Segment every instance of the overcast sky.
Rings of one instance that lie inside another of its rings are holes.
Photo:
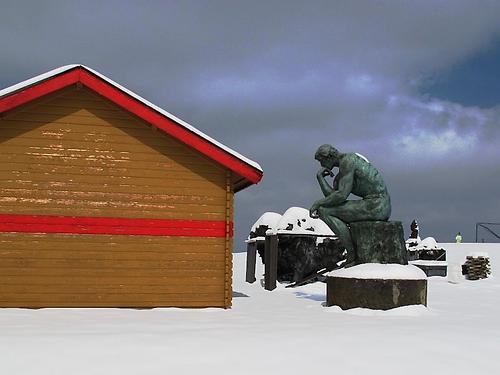
[[[419,219],[422,237],[433,236],[440,242],[452,241],[459,230],[467,241],[474,241],[475,222],[500,220],[500,1],[234,1],[18,1],[0,0],[0,89],[62,65],[77,63],[88,65],[245,155],[260,163],[264,170],[263,182],[236,194],[235,250],[244,249],[243,240],[253,222],[265,211],[282,212],[292,206],[308,207],[322,195],[314,177],[319,166],[312,156],[319,145],[329,142],[343,152],[358,152],[366,156],[383,174],[391,195],[393,208],[391,220],[401,220],[408,234],[411,219]]]

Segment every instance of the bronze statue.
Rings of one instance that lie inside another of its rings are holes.
[[[334,232],[338,237],[347,251],[347,264],[353,263],[355,256],[349,225],[354,222],[361,221],[386,221],[390,218],[391,208],[390,198],[385,184],[377,169],[364,157],[355,153],[341,153],[330,145],[326,144],[319,147],[314,157],[322,165],[317,174],[317,180],[325,197],[312,204],[309,216],[322,219]],[[347,200],[351,193],[363,199],[360,200]],[[332,187],[326,180],[327,176],[334,177]],[[333,167],[338,167],[338,173],[335,177],[332,171]]]

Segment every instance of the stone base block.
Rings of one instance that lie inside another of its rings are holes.
[[[387,263],[408,264],[408,256],[405,244],[402,222],[396,221],[387,222],[383,221],[367,221],[365,222],[355,222],[350,224],[351,235],[356,254],[356,264],[371,263]]]
[[[423,305],[427,306],[427,279],[414,280],[410,279],[364,279],[329,276],[327,279],[327,306],[338,306],[345,310],[353,308],[366,308],[380,310],[385,310],[408,305]]]

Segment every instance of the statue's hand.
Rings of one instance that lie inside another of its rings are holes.
[[[310,217],[313,218],[319,218],[318,209],[319,209],[319,205],[315,202],[311,207],[309,211]]]
[[[322,167],[318,172],[317,175],[319,177],[324,177],[329,176],[333,177],[333,173],[330,169]]]

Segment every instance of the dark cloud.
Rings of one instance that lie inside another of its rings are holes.
[[[238,194],[236,217],[236,249],[242,249],[242,240],[253,221],[263,212],[269,210],[280,212],[291,206],[308,206],[321,195],[314,178],[317,167],[313,154],[318,145],[329,142],[346,151],[356,151],[366,155],[385,175],[393,197],[394,217],[404,220],[406,227],[413,217],[418,217],[427,235],[434,235],[440,240],[450,240],[459,229],[471,241],[475,220],[500,220],[493,207],[498,207],[498,176],[493,172],[499,156],[500,108],[465,107],[442,96],[437,100],[421,92],[422,82],[490,46],[500,37],[500,3],[459,1],[452,2],[322,1],[153,1],[135,2],[3,1],[0,14],[0,86],[4,87],[55,67],[70,63],[83,63],[99,71],[261,164],[266,172],[263,182]]]

